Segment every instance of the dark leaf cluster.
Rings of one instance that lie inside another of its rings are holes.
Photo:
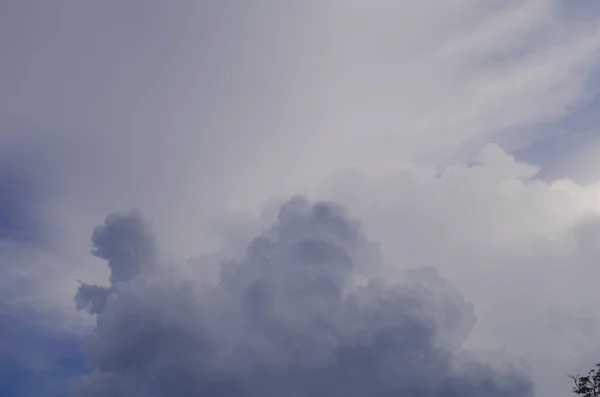
[[[600,396],[600,363],[598,363],[594,369],[590,370],[586,376],[571,376],[575,384],[573,391],[575,394],[584,396],[585,397],[596,397]]]

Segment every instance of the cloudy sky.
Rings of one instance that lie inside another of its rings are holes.
[[[600,357],[600,309],[597,304],[600,255],[600,136],[596,123],[600,109],[600,3],[586,0],[429,0],[312,0],[308,1],[138,0],[10,0],[0,2],[0,395],[14,397],[59,396],[225,396],[377,396],[558,397],[570,394],[569,374],[586,372]]]

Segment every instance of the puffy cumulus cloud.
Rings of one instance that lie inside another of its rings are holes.
[[[107,261],[110,272],[109,280],[112,287],[119,283],[127,282],[139,274],[154,269],[156,258],[156,248],[153,234],[149,233],[146,223],[139,212],[132,209],[129,213],[122,215],[111,214],[107,217],[104,224],[97,226],[94,230],[92,238],[93,247],[92,254],[97,257]],[[112,289],[105,287],[81,283],[75,298],[77,309],[87,309],[90,313],[95,314],[102,312]]]
[[[97,307],[97,325],[86,349],[87,358],[95,370],[74,384],[74,396],[268,396],[272,395],[385,396],[404,394],[427,396],[531,396],[533,385],[526,372],[514,365],[492,366],[472,358],[461,348],[474,322],[473,308],[431,268],[417,269],[404,273],[400,281],[389,282],[380,277],[365,277],[364,266],[379,268],[381,264],[377,248],[365,237],[361,225],[336,204],[325,202],[312,203],[300,196],[282,205],[276,222],[251,242],[243,258],[222,263],[219,283],[213,284],[174,273],[168,278],[169,268],[141,266],[136,252],[148,253],[152,238],[136,213],[113,215],[94,234],[96,249],[111,266],[111,284],[104,305]],[[88,286],[82,286],[77,297],[78,304],[95,307],[98,294]],[[155,263],[157,256],[144,256],[144,263]],[[126,269],[129,278],[116,277]]]
[[[570,385],[564,374],[583,372],[599,358],[600,348],[596,336],[600,327],[596,285],[599,276],[600,184],[579,185],[568,179],[546,182],[539,179],[537,167],[517,160],[495,145],[488,145],[471,162],[461,162],[445,167],[410,166],[383,176],[367,175],[361,171],[347,173],[326,184],[322,191],[322,196],[343,204],[361,219],[374,239],[379,241],[383,256],[389,260],[388,276],[400,265],[433,265],[455,286],[475,303],[478,322],[467,344],[472,347],[508,349],[525,357],[532,367],[538,394],[554,396],[568,394]]]
[[[111,215],[106,218],[105,224],[97,227],[93,233],[92,240],[94,248],[92,254],[107,261],[110,269],[110,280],[111,284],[128,281],[146,268],[153,268],[156,255],[156,250],[153,236],[147,232],[147,226],[139,213],[134,210],[126,216],[119,216]]]

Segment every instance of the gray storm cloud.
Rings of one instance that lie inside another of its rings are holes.
[[[344,209],[333,203],[312,203],[300,196],[282,205],[276,222],[249,244],[245,257],[221,264],[220,282],[214,284],[193,279],[169,278],[158,264],[154,238],[138,212],[110,216],[93,234],[94,254],[109,262],[112,284],[107,288],[82,284],[76,298],[78,307],[98,314],[95,331],[86,348],[86,355],[94,371],[75,382],[74,396],[232,396],[481,396],[516,397],[533,395],[533,385],[527,373],[515,366],[494,367],[471,358],[461,345],[474,323],[472,307],[431,268],[410,271],[398,283],[375,278],[357,282],[366,260],[373,267],[380,265],[376,246],[367,240],[359,222],[350,218]]]
[[[156,258],[156,249],[154,237],[149,231],[146,223],[139,212],[134,209],[127,213],[118,215],[112,214],[105,219],[104,225],[100,225],[95,228],[92,237],[93,248],[92,254],[97,257],[106,260],[110,269],[110,278],[111,288],[81,283],[75,299],[78,310],[87,309],[90,313],[95,314],[102,312],[107,299],[113,287],[120,282],[127,282],[139,274],[150,270],[154,267]]]

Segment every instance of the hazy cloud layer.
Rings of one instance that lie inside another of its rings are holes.
[[[305,193],[333,173],[352,165],[376,172],[425,156],[433,163],[462,156],[454,149],[473,141],[475,146],[513,133],[514,128],[558,119],[588,100],[588,92],[597,89],[587,83],[594,70],[599,41],[596,27],[599,13],[593,7],[585,12],[568,12],[574,7],[559,1],[455,2],[339,1],[308,1],[296,4],[273,1],[248,2],[244,7],[230,7],[220,1],[181,1],[176,8],[159,1],[105,1],[101,3],[62,0],[57,7],[35,0],[2,4],[2,52],[7,55],[0,71],[2,90],[0,149],[12,151],[11,141],[49,156],[48,176],[59,193],[52,202],[65,216],[75,235],[81,235],[94,220],[117,208],[140,207],[154,215],[164,242],[188,257],[198,245],[193,238],[215,214],[253,210],[272,194]],[[526,141],[517,133],[513,147],[521,147],[545,134],[542,130]]]
[[[70,333],[55,329],[53,324],[56,319],[57,313],[40,313],[30,309],[17,310],[3,303],[0,307],[0,328],[2,332],[2,337],[0,341],[0,395],[4,396],[35,397],[42,395],[49,396],[66,396],[72,381],[85,372],[84,359],[80,351],[79,340]]]
[[[282,206],[276,223],[252,242],[242,260],[222,264],[220,284],[204,284],[201,280],[169,278],[155,271],[135,265],[136,275],[126,281],[114,277],[137,261],[135,253],[145,252],[152,240],[147,230],[128,226],[140,224],[138,214],[111,215],[94,236],[102,235],[101,243],[95,238],[96,249],[107,253],[104,257],[111,267],[111,292],[104,307],[99,309],[96,328],[86,350],[95,371],[75,384],[75,396],[190,396],[199,394],[209,396],[314,396],[389,396],[404,393],[427,396],[531,396],[533,385],[526,372],[513,365],[495,368],[470,358],[461,348],[474,322],[472,307],[431,268],[409,272],[402,283],[391,283],[375,278],[363,280],[358,286],[352,282],[357,267],[368,261],[370,266],[379,266],[377,252],[365,237],[359,223],[348,216],[343,209],[332,203],[311,203],[298,196]],[[83,293],[89,287],[82,287],[76,300],[94,305],[96,298]]]
[[[388,286],[374,289],[386,297],[403,278],[396,271],[412,266],[433,266],[473,303],[478,320],[470,335],[470,321],[461,321],[434,335],[445,346],[465,344],[473,348],[503,348],[529,361],[539,396],[562,397],[570,391],[566,373],[585,371],[600,355],[595,288],[598,254],[598,136],[595,131],[598,102],[598,63],[600,6],[591,1],[542,0],[419,2],[384,0],[249,1],[235,7],[221,0],[164,2],[159,0],[102,1],[60,0],[10,0],[0,2],[0,253],[0,293],[7,319],[33,308],[44,320],[34,334],[15,332],[14,353],[37,338],[53,340],[54,328],[77,339],[95,313],[105,318],[112,298],[140,283],[141,301],[155,302],[146,287],[153,282],[169,303],[167,280],[203,279],[213,287],[191,286],[223,305],[228,291],[242,294],[244,283],[234,288],[238,265],[250,261],[245,249],[276,217],[277,203],[299,193],[344,204],[365,224],[371,237],[380,243],[385,263],[375,268],[378,258],[355,259],[350,285],[385,276]],[[89,233],[111,210],[141,208],[152,220],[163,258],[155,262],[156,244],[139,233],[147,228],[137,216],[111,218],[95,236],[96,255],[89,255]],[[235,259],[227,286],[220,281],[217,251]],[[79,286],[79,313],[71,299]],[[33,315],[21,317],[24,326],[37,321]],[[350,255],[374,254],[370,246]],[[343,279],[343,268],[334,267],[336,280]],[[163,263],[174,263],[172,271],[160,270]],[[194,294],[201,307],[213,308]],[[375,294],[369,288],[354,297]],[[178,265],[192,257],[193,266]],[[227,310],[225,319],[239,318]],[[60,353],[48,348],[46,357]]]

